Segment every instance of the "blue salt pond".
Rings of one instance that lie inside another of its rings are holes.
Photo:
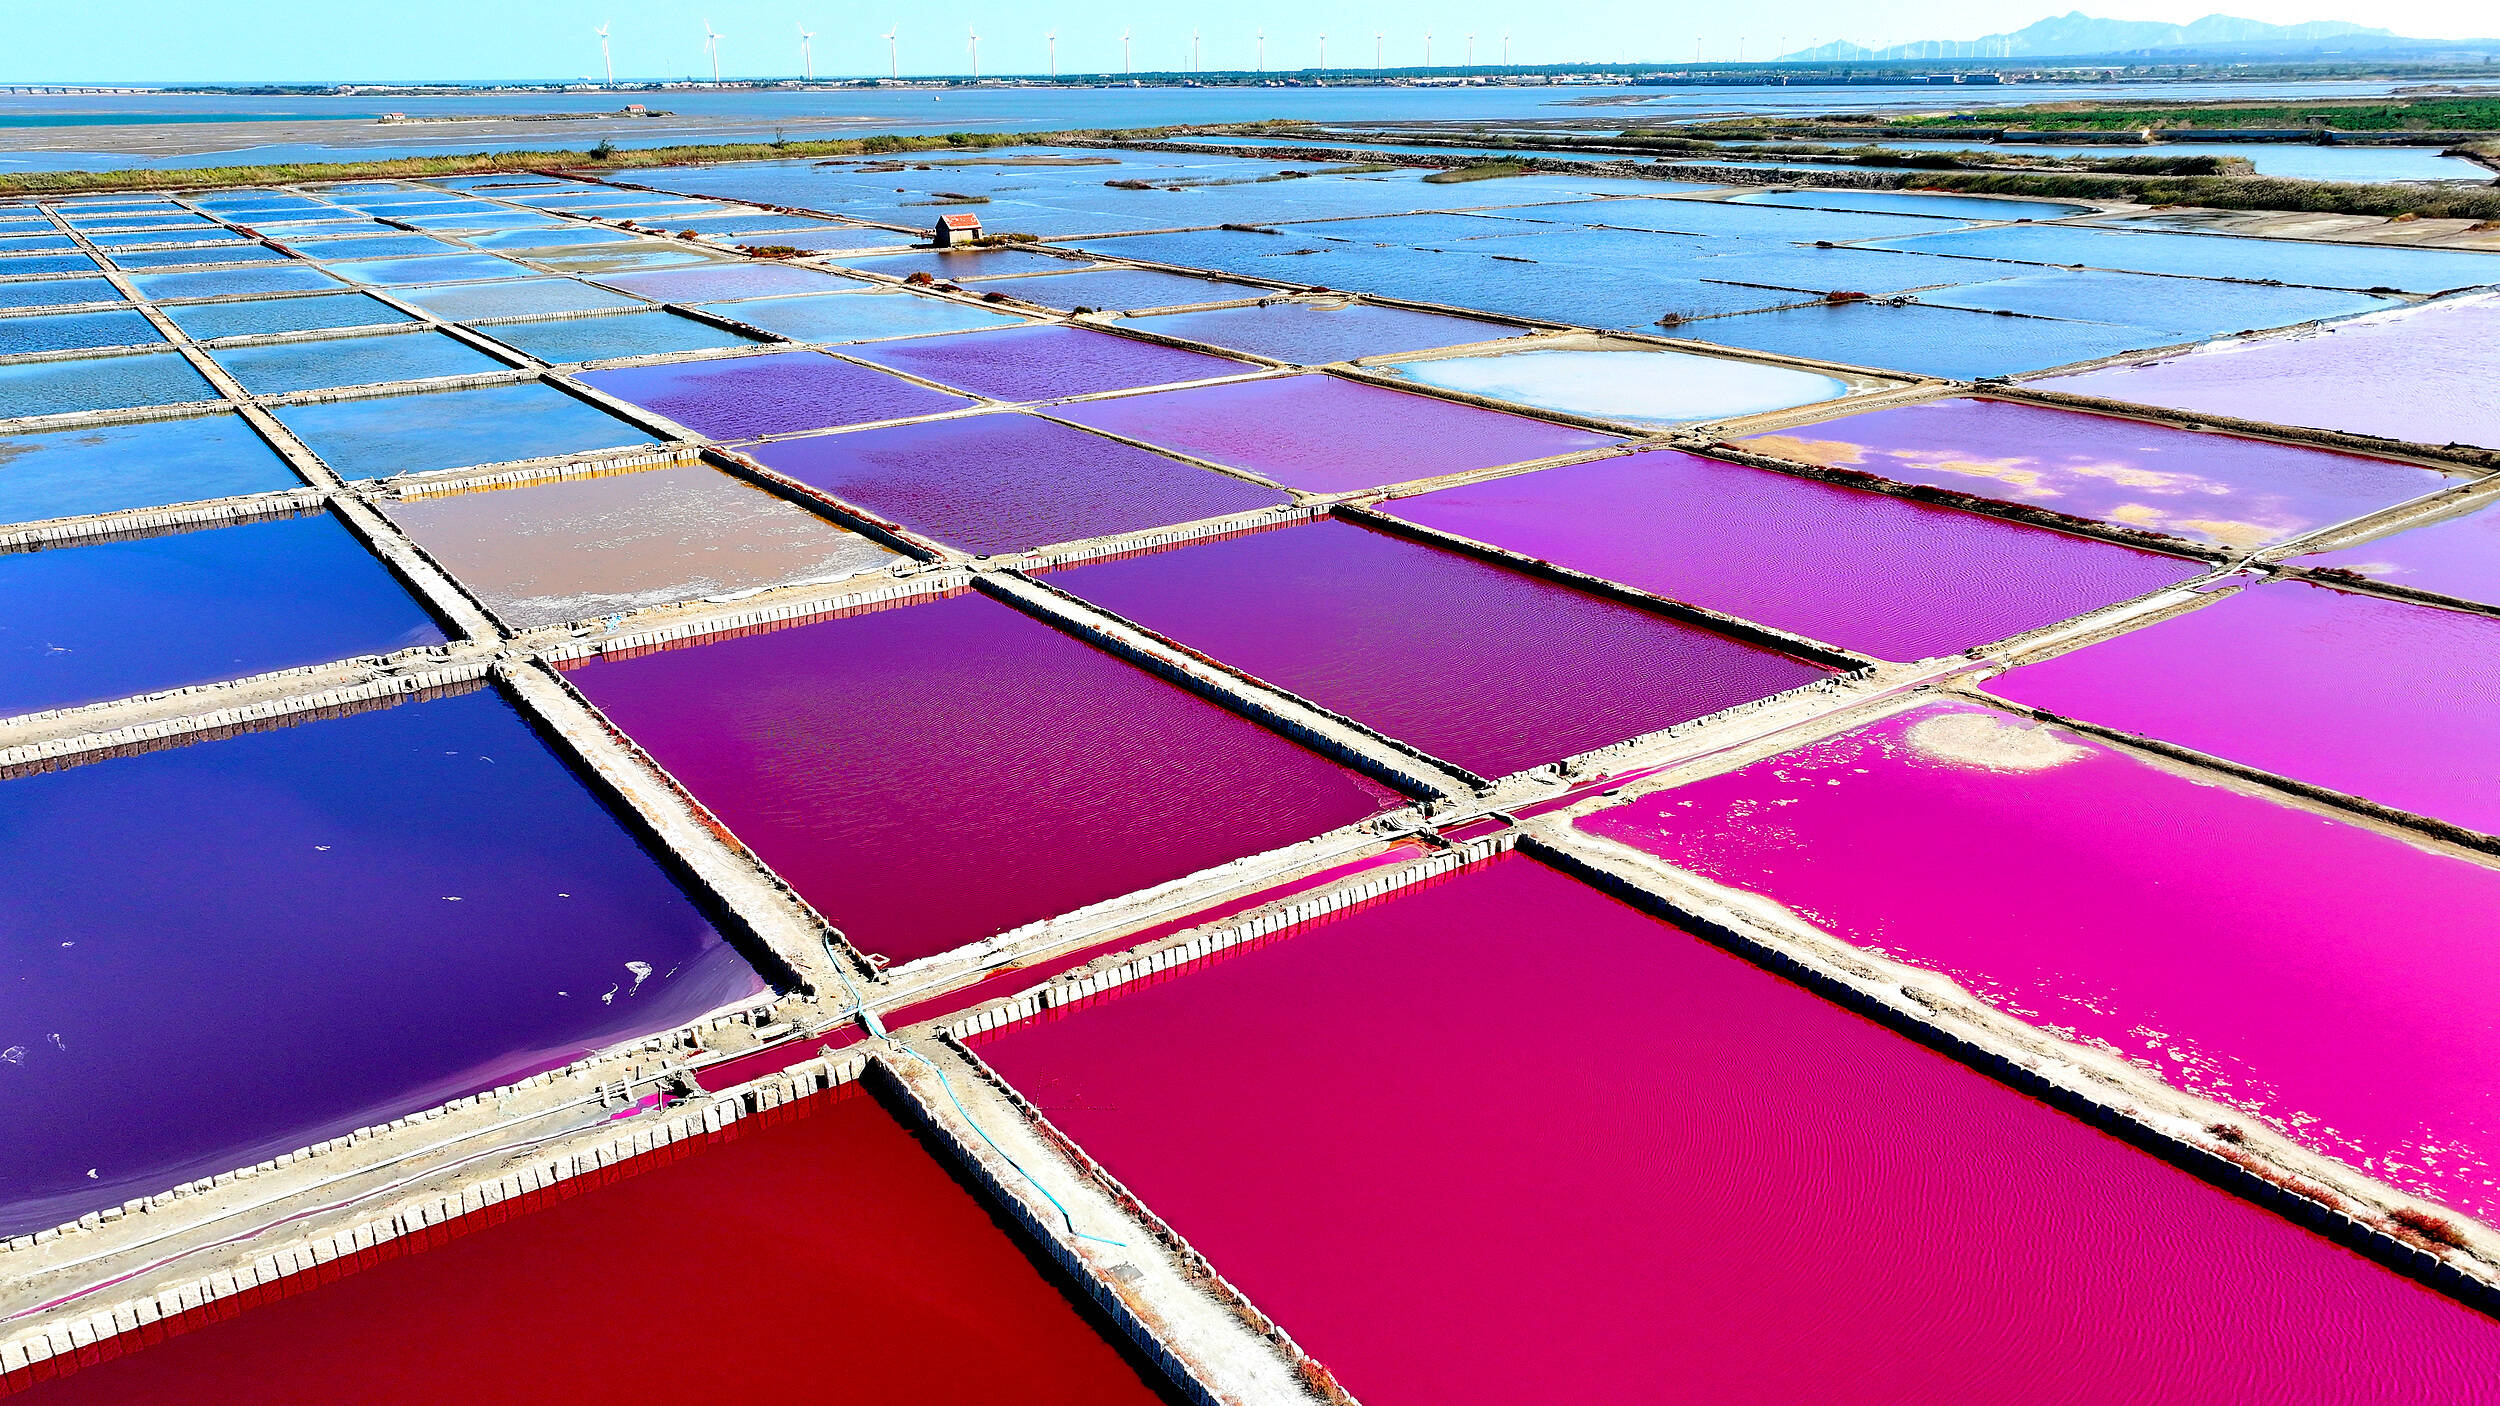
[[[413,330],[218,348],[209,354],[253,394],[266,395],[509,370],[510,366],[446,334],[431,330]]]
[[[116,511],[303,487],[275,452],[238,415],[215,415],[0,435],[0,522],[19,522]]]
[[[453,255],[331,263],[325,266],[335,275],[352,282],[377,285],[393,285],[511,278],[530,272],[523,266],[496,256],[484,254],[457,254]]]
[[[903,292],[863,291],[702,304],[702,309],[800,342],[837,343],[982,329],[1016,324],[1022,319],[952,301]]]
[[[219,297],[250,294],[335,290],[340,286],[338,280],[309,265],[293,263],[263,267],[241,267],[192,272],[141,274],[133,275],[130,281],[142,296],[154,300]]]
[[[0,308],[57,306],[120,301],[121,295],[108,280],[98,278],[56,278],[50,279],[0,282]]]
[[[188,245],[206,250],[216,245],[248,243],[245,236],[220,228],[187,226],[163,230],[152,229],[88,234],[90,242],[111,252],[126,248],[171,245]],[[200,262],[214,261],[204,252]],[[65,238],[63,247],[71,247]]]
[[[2500,254],[2183,233],[2105,230],[2071,226],[2009,226],[1955,231],[1887,242],[1887,246],[1925,253],[2139,272],[2282,282],[2317,287],[2357,289],[2390,288],[2409,292],[2428,293],[2500,282]]]
[[[1509,325],[1368,303],[1287,301],[1208,310],[1162,314],[1135,320],[1136,328],[1156,334],[1230,348],[1305,366],[1504,339],[1523,330]]]
[[[520,317],[647,307],[643,300],[571,279],[547,277],[471,284],[451,284],[438,287],[393,287],[392,296],[446,319],[465,322],[508,317]]]
[[[0,1140],[0,1234],[21,1234],[523,1077],[757,995],[763,984],[620,823],[497,693],[483,689],[0,780],[0,884],[11,920],[0,928]]]
[[[198,342],[228,337],[403,323],[413,318],[364,293],[338,293],[274,299],[173,305],[163,311],[187,335]]]
[[[443,631],[391,573],[338,521],[324,512],[131,539],[74,544],[0,556],[0,716],[70,706],[443,642]]]
[[[1396,363],[1378,368],[1423,385],[1463,392],[1535,408],[1659,428],[1749,415],[1839,398],[1851,389],[1846,381],[1812,372],[1625,344],[1557,348],[1536,348]]]
[[[0,357],[109,347],[159,344],[165,340],[142,313],[128,309],[0,317]]]
[[[2400,304],[2394,299],[2332,289],[2284,287],[2113,272],[2057,270],[1973,283],[1921,294],[1918,301],[1929,304],[2149,328],[2192,339],[2386,310]]]
[[[273,413],[324,462],[344,477],[360,479],[569,454],[650,442],[654,436],[545,384],[527,382],[511,385],[362,398],[283,407]]]
[[[248,264],[280,264],[288,261],[288,256],[259,244],[194,246],[112,251],[112,264],[121,271],[192,267],[220,267]]]
[[[484,249],[529,251],[535,249],[588,247],[598,245],[633,241],[638,237],[629,232],[592,226],[566,226],[550,228],[533,228],[481,233],[468,237],[468,242]]]
[[[674,312],[651,310],[491,324],[478,329],[497,340],[553,365],[754,345],[753,339]]]
[[[37,253],[33,254],[0,255],[0,278],[51,274],[92,273],[99,267],[92,258],[82,253]]]
[[[1897,238],[1950,229],[1968,223],[1960,219],[1830,210],[1806,210],[1693,199],[1633,198],[1549,205],[1509,213],[1538,218],[1706,236],[1751,237],[1810,243],[1821,239],[1836,242]]]
[[[1063,311],[1083,308],[1118,310],[1166,307],[1260,298],[1274,291],[1255,286],[1152,270],[1108,268],[1096,270],[998,281],[984,285],[980,290]]]
[[[78,247],[76,241],[69,236],[55,233],[0,234],[0,255],[29,252],[72,251]]]
[[[1818,304],[1739,317],[1712,318],[1678,327],[1674,335],[1713,343],[1849,365],[1958,379],[1973,379],[2041,370],[2142,348],[2166,346],[2194,339],[2154,329],[2027,317],[2005,317],[1953,308],[1914,305],[1895,307],[1869,302],[1834,305]]]
[[[1811,189],[1752,193],[1731,197],[1731,203],[1882,213],[1911,214],[1974,220],[2046,220],[2090,213],[2096,207],[2050,201],[2012,198],[1837,189]]]
[[[420,234],[388,234],[370,236],[358,235],[291,238],[284,241],[299,257],[321,261],[356,260],[421,255],[441,255],[462,252],[459,247],[446,241]]]
[[[840,259],[841,266],[902,279],[923,271],[940,280],[960,282],[1017,274],[1071,271],[1083,267],[1083,262],[1043,253],[1019,249],[961,250],[924,250]],[[862,235],[883,234],[863,229]]]
[[[64,360],[0,364],[0,419],[214,400],[219,394],[179,352],[169,350]]]

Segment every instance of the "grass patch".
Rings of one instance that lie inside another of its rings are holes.
[[[1462,167],[1435,171],[1422,178],[1425,183],[1459,183],[1528,175],[1531,168],[1523,162],[1515,160],[1496,160],[1469,164]]]
[[[2149,205],[2184,205],[2226,209],[2353,214],[2375,216],[2483,220],[2500,219],[2500,188],[2321,182],[2286,178],[2236,176],[2144,177],[2090,173],[2008,172],[1954,172],[1921,177],[1919,188],[1979,194],[2004,194],[2122,200]]]

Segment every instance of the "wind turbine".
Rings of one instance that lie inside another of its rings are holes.
[[[803,74],[805,81],[813,83],[811,42],[814,34],[805,30],[802,21],[798,26],[803,58]]]
[[[1324,32],[1318,35],[1319,45],[1319,58],[1318,69],[1323,73],[1327,70],[1326,51],[1326,36]]]
[[[1473,45],[1475,36],[1472,32],[1466,35],[1466,67],[1473,69]]]
[[[971,77],[976,83],[979,78],[978,45],[980,36],[975,28],[968,26],[968,46],[971,62]]]
[[[1506,68],[1510,66],[1510,34],[1506,30],[1502,37],[1502,65]]]
[[[1257,44],[1257,66],[1259,72],[1264,73],[1264,31],[1262,27],[1256,32]]]
[[[1056,76],[1056,64],[1055,47],[1056,35],[1055,30],[1046,33],[1049,55],[1049,76],[1055,80]]]
[[[1428,29],[1423,37],[1423,65],[1427,68],[1431,67],[1431,55],[1433,36]]]
[[[1375,70],[1384,68],[1383,55],[1383,47],[1385,36],[1383,32],[1375,31]]]
[[[896,41],[899,25],[891,28],[883,37],[889,43],[889,56],[890,78],[899,78],[899,62]]]
[[[1200,59],[1200,35],[1197,29],[1193,27],[1192,36],[1191,66],[1193,74],[1203,71]]]
[[[1133,73],[1133,66],[1131,60],[1131,29],[1124,28],[1122,37],[1123,53],[1123,75]]]
[[[610,24],[604,23],[594,31],[599,39],[602,52],[603,65],[606,75],[606,86],[613,88],[614,84],[613,69],[609,43]]]
[[[705,48],[710,58],[715,86],[719,86],[721,82],[719,59],[719,41],[724,37],[713,31],[706,18],[704,22],[705,36]]]

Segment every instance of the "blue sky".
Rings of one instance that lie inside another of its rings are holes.
[[[574,78],[599,72],[594,26],[609,21],[619,78],[666,78],[704,73],[703,21],[722,31],[724,76],[790,76],[799,70],[798,24],[812,28],[819,75],[884,72],[886,28],[897,27],[903,73],[963,73],[967,24],[980,27],[983,72],[1040,72],[1046,64],[1045,33],[1056,28],[1061,71],[1118,71],[1122,28],[1131,28],[1137,69],[1185,67],[1195,25],[1207,69],[1254,66],[1257,29],[1266,29],[1269,68],[1307,67],[1317,59],[1317,34],[1326,30],[1332,67],[1369,66],[1381,30],[1389,64],[1419,64],[1428,28],[1436,63],[1460,62],[1472,30],[1479,62],[1496,62],[1507,29],[1515,63],[1690,60],[1698,44],[1706,59],[1758,58],[1838,37],[1868,44],[1993,33],[2073,8],[2111,18],[2190,20],[2217,6],[2138,0],[2009,6],[1972,0],[1885,4],[1822,0],[1670,9],[1644,0],[1586,0],[1570,5],[1523,5],[1507,0],[1279,0],[1263,4],[1149,4],[1130,0],[896,0],[869,9],[847,0],[439,0],[393,6],[321,0],[258,0],[248,5],[180,0],[10,0],[0,54],[0,83]],[[2465,36],[2500,29],[2500,12],[2455,0],[2264,0],[2225,4],[2224,12],[2277,22],[2345,18],[2411,34]]]

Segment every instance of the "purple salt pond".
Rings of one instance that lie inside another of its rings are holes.
[[[1947,508],[1661,449],[1453,488],[1397,501],[1388,510],[1407,520],[1880,658],[1913,660],[1950,654],[2047,625],[2200,575],[2198,563]]]
[[[1401,803],[1392,792],[1210,703],[1127,665],[984,595],[965,594],[761,633],[574,665],[572,682],[859,947],[905,962],[1359,821]]]
[[[1827,670],[1666,617],[1339,520],[1329,519],[1076,568],[1053,577],[1054,584],[1191,647],[1483,776],[1499,776],[1561,759],[1814,681]]]
[[[967,552],[993,554],[1223,516],[1290,501],[1286,494],[1039,417],[1013,413],[948,418],[909,425],[776,441],[750,450],[758,462],[859,508]]]
[[[17,1235],[569,1062],[590,1051],[682,1023],[763,989],[755,974],[507,702],[484,690],[0,779],[0,1146],[0,1234]]]
[[[1053,413],[1060,418],[1261,475],[1284,485],[1319,493],[1343,492],[1594,450],[1623,442],[1612,436],[1322,375],[1300,375],[1205,387],[1187,388],[1059,407]]]
[[[1742,440],[1747,447],[1780,457],[2044,508],[2213,545],[2250,549],[2371,513],[2445,487],[2451,480],[2435,470],[2357,455],[2000,400],[1955,397],[1874,411]]]
[[[2047,389],[2263,422],[2361,433],[2418,443],[2500,447],[2500,399],[2488,391],[2500,378],[2500,299],[2476,298],[2363,318],[2287,337],[2225,343],[2179,357],[2046,379],[2033,383]]]
[[[809,350],[689,361],[585,372],[578,379],[602,392],[653,411],[700,434],[719,439],[739,439],[934,414],[967,406],[971,400],[920,386],[885,373]]]
[[[2488,1221],[2500,1217],[2500,1113],[2491,1093],[2500,1080],[2500,871],[2046,727],[1972,705],[1940,704],[1580,820],[1582,828],[1729,885],[1763,894],[1839,937],[1948,975],[1997,1008],[2147,1064],[2183,1088],[2248,1111],[2309,1146]]]
[[[1066,325],[1039,324],[850,347],[845,354],[937,383],[998,401],[1025,402],[1222,377],[1257,370],[1250,364]]]
[[[1522,330],[1508,325],[1366,303],[1327,305],[1292,301],[1136,318],[1137,328],[1166,336],[1231,348],[1294,364],[1314,366],[1366,357],[1437,349],[1513,337]]]
[[[2500,513],[2492,510],[2486,497],[2472,510],[2451,515],[2370,541],[2296,559],[2295,564],[2306,567],[2335,569],[2398,585],[2486,604],[2500,604]]]
[[[2500,833],[2500,745],[2486,721],[2500,693],[2500,621],[2488,616],[2385,599],[2294,580],[2281,580],[2238,590],[2182,615],[2003,675],[1988,686],[2003,697],[2076,719],[2148,737],[2486,833]]]

